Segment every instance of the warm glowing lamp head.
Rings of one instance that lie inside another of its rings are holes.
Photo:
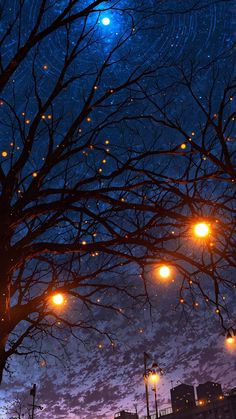
[[[62,294],[60,293],[56,293],[58,294],[53,295],[52,300],[53,304],[58,305],[62,305],[64,301],[64,298]]]
[[[210,232],[210,229],[208,224],[204,222],[199,222],[201,223],[197,223],[194,227],[194,233],[196,237],[203,238],[208,236]]]
[[[148,379],[149,377],[149,381],[153,384],[157,383],[159,381],[160,377],[158,373],[154,372],[152,372],[151,374],[150,372]]]
[[[108,26],[110,23],[110,18],[106,17],[105,16],[102,20],[102,24],[105,26]]]
[[[171,273],[171,269],[168,266],[164,265],[160,267],[159,270],[159,274],[161,278],[165,279],[169,278]]]

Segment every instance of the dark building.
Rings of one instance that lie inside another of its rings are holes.
[[[220,399],[223,395],[222,388],[220,384],[208,381],[209,382],[207,382],[203,384],[199,384],[196,389],[197,389],[197,397],[199,402],[203,402],[204,403],[209,402]]]
[[[204,403],[200,404],[194,408],[193,408],[188,411],[184,411],[180,413],[173,413],[165,415],[160,415],[165,419],[236,419],[236,394],[232,392],[228,396],[222,397],[219,399],[208,403]]]
[[[174,387],[171,391],[171,401],[173,412],[176,413],[180,412],[187,411],[190,409],[192,409],[196,406],[194,388],[193,386],[185,384],[181,384],[178,386]]]
[[[139,418],[137,414],[138,413],[131,413],[123,410],[115,414],[115,419],[139,419]]]

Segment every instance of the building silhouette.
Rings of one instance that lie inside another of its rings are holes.
[[[173,413],[165,415],[161,414],[161,418],[166,419],[236,419],[236,392],[235,394],[231,394],[222,397],[217,400],[196,405],[194,408],[177,413]]]
[[[199,384],[196,389],[197,391],[197,395],[198,401],[204,403],[209,402],[220,399],[220,397],[223,397],[223,393],[222,389],[221,384],[209,381],[203,384]]]
[[[181,384],[171,389],[171,401],[173,412],[176,413],[182,412],[193,408],[196,407],[194,388],[193,386],[185,384]]]
[[[194,387],[184,384],[176,387],[171,390],[172,410],[171,414],[169,408],[159,411],[159,418],[168,419],[236,419],[236,388],[233,388],[229,393],[224,395],[220,384],[211,382],[208,382],[197,386],[199,400],[193,402],[194,391]],[[149,419],[156,419],[155,413]],[[142,419],[147,419],[145,415]],[[185,400],[189,400],[187,404]]]
[[[122,411],[116,413],[115,415],[115,419],[139,419],[138,415],[136,414],[138,413],[133,413],[126,411],[122,410]]]
[[[169,419],[236,419],[236,387],[232,389],[229,393],[223,394],[221,385],[219,383],[209,382],[197,385],[197,391],[198,401],[195,400],[195,396],[194,387],[186,384],[182,384],[171,389],[171,398],[172,408],[167,408],[158,412],[159,414],[158,418]],[[115,414],[115,419],[139,419],[139,417],[137,413],[131,413],[123,410]],[[156,414],[151,414],[149,419],[156,419]],[[141,419],[147,419],[147,416],[142,416]]]

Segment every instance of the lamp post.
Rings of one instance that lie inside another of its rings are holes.
[[[149,402],[148,385],[148,376],[147,363],[147,359],[149,359],[150,358],[148,354],[145,352],[144,353],[144,377],[145,391],[146,403],[147,415],[147,419],[150,419]]]
[[[153,385],[152,389],[154,393],[155,411],[155,413],[156,419],[158,419],[158,413],[157,394],[157,382],[160,380],[160,376],[163,375],[163,370],[159,367],[157,363],[154,362],[149,373],[149,378],[151,382]]]
[[[149,402],[148,383],[152,384],[152,389],[154,393],[155,411],[155,413],[156,419],[158,419],[158,414],[157,393],[157,383],[159,380],[161,375],[163,375],[163,370],[161,369],[157,363],[153,362],[151,368],[147,368],[147,359],[150,359],[150,356],[146,353],[144,351],[144,375],[145,391],[146,399],[147,415],[147,419],[151,419],[150,415]]]
[[[155,407],[155,409],[156,419],[158,419],[158,413],[157,398],[157,387],[155,384],[153,390],[154,392]]]

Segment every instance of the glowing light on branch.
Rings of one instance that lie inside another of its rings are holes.
[[[169,278],[171,274],[171,269],[166,265],[164,265],[160,267],[159,270],[159,276],[164,279],[165,279]]]
[[[204,222],[200,222],[202,223],[197,223],[194,227],[194,233],[196,237],[203,238],[208,236],[210,232],[210,229],[208,224]]]
[[[235,350],[236,348],[236,340],[235,333],[230,331],[229,331],[226,336],[225,340],[225,344],[228,350]]]
[[[60,293],[56,293],[58,294],[53,295],[52,300],[53,304],[58,305],[62,305],[64,302],[64,298],[62,294]]]

